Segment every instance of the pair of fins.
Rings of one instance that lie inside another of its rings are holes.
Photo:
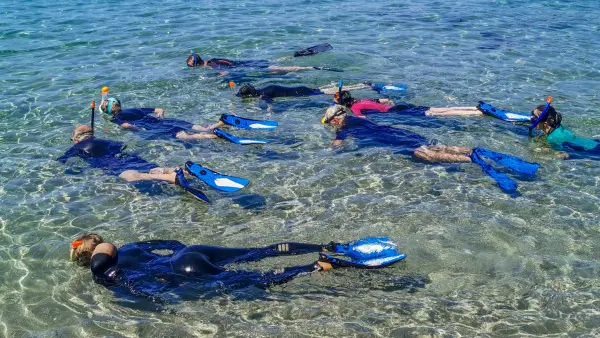
[[[388,85],[384,84],[374,84],[366,83],[371,86],[371,88],[377,92],[382,95],[396,95],[405,94],[407,90],[407,86],[403,84],[392,84]]]
[[[335,266],[344,267],[350,267],[366,269],[381,268],[389,266],[406,258],[406,255],[398,250],[396,244],[388,238],[367,237],[347,244],[343,244],[333,243],[333,253],[321,253],[318,260],[328,262]]]
[[[222,114],[220,120],[227,124],[241,129],[254,130],[273,130],[278,127],[278,123],[275,121],[259,120],[255,120],[243,118],[234,115],[226,114]],[[246,138],[237,137],[218,128],[214,128],[214,132],[218,137],[223,138],[233,143],[242,145],[261,144],[269,143],[269,141],[260,139]]]
[[[240,190],[247,186],[250,182],[249,180],[243,178],[221,174],[210,169],[204,167],[189,160],[185,165],[186,171],[195,177],[199,179],[214,189],[225,192],[235,192]],[[180,186],[196,198],[205,202],[210,203],[210,201],[206,195],[201,191],[199,189],[193,188],[185,178],[183,171],[181,168],[176,171],[176,184]]]
[[[474,163],[478,164],[487,175],[494,179],[500,188],[507,193],[516,193],[518,184],[505,174],[498,171],[485,161],[485,159],[491,160],[498,164],[518,173],[527,175],[534,176],[540,165],[536,163],[531,163],[514,156],[496,152],[482,148],[475,148],[472,153],[471,158]]]

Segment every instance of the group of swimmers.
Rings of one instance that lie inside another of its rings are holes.
[[[83,234],[71,243],[71,259],[85,265],[89,265],[96,281],[109,287],[122,288],[134,294],[155,297],[158,293],[173,292],[191,279],[205,281],[209,286],[216,281],[230,288],[252,286],[264,287],[284,283],[296,276],[316,271],[326,271],[336,267],[379,268],[387,266],[401,260],[405,257],[389,239],[367,238],[344,245],[332,242],[326,245],[294,243],[281,243],[262,248],[223,248],[198,245],[186,246],[176,241],[149,241],[128,244],[118,249],[97,234]],[[394,103],[388,98],[355,100],[349,91],[369,88],[381,93],[386,87],[366,82],[344,87],[341,82],[339,86],[312,88],[304,86],[290,87],[275,85],[257,88],[248,83],[241,86],[236,95],[243,98],[257,97],[266,100],[292,96],[333,95],[333,105],[326,109],[321,122],[335,128],[336,134],[332,147],[339,147],[350,137],[360,146],[391,146],[399,154],[410,156],[422,161],[442,163],[463,162],[475,162],[507,192],[515,192],[517,185],[514,181],[491,165],[488,160],[522,174],[534,175],[539,166],[510,155],[499,153],[486,149],[439,145],[412,131],[378,124],[369,120],[370,114],[383,113],[417,117],[466,116],[490,115],[511,122],[527,124],[530,132],[540,130],[552,146],[562,151],[561,158],[578,158],[586,155],[597,159],[600,155],[600,141],[577,137],[562,125],[562,115],[551,106],[551,98],[543,105],[536,107],[530,114],[500,110],[482,102],[476,107],[433,108]],[[247,180],[220,174],[189,161],[184,166],[162,168],[135,155],[124,152],[124,143],[94,138],[93,117],[91,126],[77,126],[71,136],[75,145],[57,160],[65,164],[71,157],[79,157],[93,167],[102,169],[127,181],[163,181],[180,186],[198,198],[208,202],[208,196],[187,181],[193,175],[213,187],[225,191],[239,190],[247,184]],[[112,122],[126,129],[140,131],[147,140],[168,137],[186,141],[193,141],[220,137],[239,144],[257,144],[260,140],[239,138],[223,130],[227,126],[246,126],[250,129],[273,128],[277,125],[275,121],[257,121],[224,114],[216,123],[204,127],[186,121],[164,117],[164,110],[160,108],[142,108],[124,109],[118,99],[109,96],[109,90],[106,86],[102,91],[103,98],[99,108]],[[224,267],[230,264],[259,260],[267,257],[301,254],[319,252],[319,258],[312,264],[286,268],[280,271],[263,274],[249,271],[230,271]],[[260,68],[273,72],[286,72],[313,69],[336,70],[319,67],[281,67],[272,65],[267,61],[238,61],[216,58],[205,61],[193,50],[185,63],[190,68],[206,66],[219,70],[221,76],[230,74],[233,69]],[[320,44],[295,53],[299,56],[311,55],[330,50],[330,44]],[[167,253],[156,253],[164,249]]]

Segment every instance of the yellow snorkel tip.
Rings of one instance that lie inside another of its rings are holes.
[[[103,96],[108,95],[109,91],[110,90],[108,86],[103,86],[105,87],[102,87],[101,91],[101,95]]]
[[[321,122],[322,124],[326,124],[327,122],[325,117],[324,116],[321,120]]]

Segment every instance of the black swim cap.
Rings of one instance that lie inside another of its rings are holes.
[[[554,129],[561,125],[562,119],[562,115],[558,112],[551,106],[549,106],[547,112],[546,116],[539,121],[542,122],[546,122],[550,127]],[[539,105],[541,106],[538,106],[536,110],[537,110],[541,113],[545,107],[544,105]]]
[[[236,95],[242,97],[242,98],[251,97],[256,97],[260,96],[260,94],[256,88],[250,84],[244,84],[240,89]]]

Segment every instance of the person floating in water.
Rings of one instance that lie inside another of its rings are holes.
[[[408,130],[379,125],[366,119],[348,115],[346,106],[336,105],[328,108],[321,122],[336,128],[336,136],[332,144],[334,148],[342,145],[349,136],[353,137],[359,146],[393,146],[397,153],[417,158],[424,161],[438,163],[474,162],[480,165],[484,171],[493,178],[504,191],[511,193],[516,192],[517,184],[502,173],[498,172],[483,160],[484,157],[517,172],[529,175],[534,175],[538,168],[538,164],[530,163],[509,155],[494,152],[481,148],[472,148],[438,145],[431,145],[430,141],[418,134]]]
[[[282,66],[272,65],[270,61],[266,60],[246,60],[242,61],[225,59],[226,58],[213,58],[206,60],[202,59],[200,55],[192,50],[186,61],[186,65],[190,68],[207,66],[220,71],[226,71],[221,73],[221,76],[227,75],[227,70],[231,70],[237,68],[246,68],[263,69],[272,72],[294,72],[308,70],[324,70],[341,71],[333,68],[309,66]],[[316,46],[310,47],[302,51],[297,51],[294,57],[313,55],[330,50],[334,47],[328,44],[322,44]],[[284,58],[277,61],[281,61],[289,58]]]
[[[457,107],[437,108],[422,106],[416,106],[409,104],[399,104],[395,105],[390,99],[369,99],[357,100],[353,98],[348,90],[343,90],[334,93],[334,103],[343,106],[351,111],[356,117],[366,117],[366,115],[374,113],[383,113],[387,112],[405,115],[416,116],[478,116],[483,114],[475,107]]]
[[[288,242],[257,248],[230,248],[202,245],[193,245],[187,246],[175,240],[155,240],[131,243],[118,248],[113,244],[105,242],[100,235],[91,233],[77,237],[72,243],[70,250],[70,259],[90,268],[95,281],[117,292],[120,290],[140,296],[151,297],[156,300],[162,300],[162,294],[171,296],[186,285],[196,282],[203,284],[208,289],[234,289],[252,286],[262,288],[285,283],[296,277],[319,271],[328,271],[338,267],[379,268],[388,266],[405,258],[405,255],[397,250],[395,243],[386,238],[365,238],[349,244],[330,243],[325,245]],[[239,263],[257,261],[270,257],[298,255],[319,252],[319,259],[310,264],[288,267],[265,273],[250,271],[227,269],[228,265]]]
[[[75,157],[81,158],[92,167],[105,170],[108,174],[118,176],[128,182],[145,181],[163,181],[180,186],[197,198],[208,202],[208,198],[199,190],[191,187],[187,181],[181,168],[163,168],[153,163],[148,162],[136,155],[124,152],[125,147],[123,143],[115,141],[94,138],[94,133],[91,127],[86,125],[80,125],[75,128],[72,133],[72,139],[75,144],[62,156],[57,159],[60,163],[66,164],[69,159]]]
[[[338,87],[334,86],[325,86],[318,88],[313,88],[305,86],[295,86],[291,87],[278,85],[268,85],[262,88],[256,88],[251,84],[248,83],[241,86],[236,95],[237,96],[243,98],[259,98],[265,100],[270,100],[279,97],[298,97],[320,95],[333,95],[338,93]],[[374,89],[384,85],[375,85],[358,84],[354,85],[346,86],[346,90],[355,90],[367,88]],[[403,85],[397,85],[397,88],[404,90],[407,88]]]
[[[143,130],[144,134],[147,139],[160,139],[166,137],[174,138],[185,141],[193,141],[205,139],[224,138],[234,143],[243,144],[261,144],[268,143],[268,141],[255,139],[239,138],[220,129],[228,124],[222,119],[211,125],[205,127],[182,120],[171,118],[164,118],[164,110],[161,108],[139,108],[123,109],[120,101],[115,98],[108,98],[108,86],[102,89],[103,98],[100,105],[100,110],[108,116],[110,121],[126,129],[133,130]],[[235,117],[244,121],[246,119]]]

